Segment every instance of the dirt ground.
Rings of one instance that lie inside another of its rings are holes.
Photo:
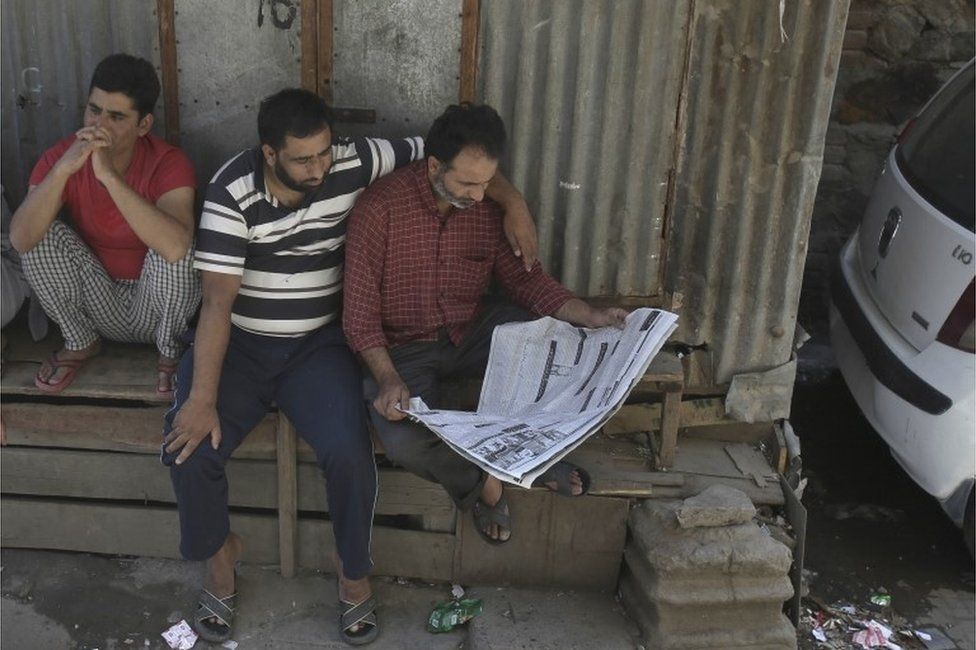
[[[803,473],[809,480],[803,500],[809,512],[806,558],[811,597],[804,604],[815,613],[819,603],[853,605],[860,614],[884,619],[898,629],[936,627],[961,648],[972,649],[976,644],[974,616],[974,562],[965,547],[961,533],[943,513],[939,505],[907,476],[860,412],[838,371],[832,368],[829,347],[812,341],[809,349],[801,350],[801,368],[794,394],[791,422],[802,443]],[[800,648],[824,648],[812,639],[808,629],[800,629]],[[892,604],[883,608],[870,603],[871,595],[888,593]],[[904,636],[896,642],[907,648],[925,646]]]

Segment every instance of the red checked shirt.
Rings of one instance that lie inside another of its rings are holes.
[[[350,347],[356,352],[373,347],[391,347],[411,341],[437,340],[442,331],[446,331],[455,345],[460,344],[477,312],[479,302],[494,275],[514,302],[539,315],[551,315],[574,295],[545,273],[537,262],[530,273],[513,253],[504,236],[501,210],[493,201],[484,201],[464,210],[453,209],[445,216],[440,215],[428,180],[426,162],[421,159],[374,183],[359,198],[348,221],[344,287],[343,325]]]

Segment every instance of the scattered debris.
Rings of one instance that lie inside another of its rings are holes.
[[[228,650],[236,650],[239,644],[233,640],[227,640],[221,644],[221,648],[225,648]]]
[[[890,629],[874,620],[867,622],[865,629],[855,632],[851,639],[853,643],[863,648],[889,647],[888,639],[891,637],[892,632]]]
[[[888,609],[886,618],[879,615],[879,608],[891,608],[891,596],[882,588],[870,596],[863,606],[845,602],[838,602],[828,605],[812,595],[804,600],[816,607],[805,607],[800,624],[800,630],[806,630],[817,643],[816,648],[842,649],[855,648],[861,649],[882,648],[889,650],[954,650],[957,646],[936,628],[924,628],[914,629],[910,623],[896,613]]]
[[[942,632],[935,628],[922,628],[915,631],[915,635],[921,640],[927,650],[953,650],[957,648],[954,642],[950,639]]]
[[[452,587],[451,593],[454,599],[457,600],[461,599],[464,596],[465,592],[464,588],[459,584],[453,584]]]
[[[171,648],[175,650],[190,650],[196,642],[198,637],[185,620],[180,620],[180,622],[163,632],[162,636],[169,646]]]
[[[448,632],[457,626],[465,623],[483,612],[483,604],[481,599],[454,599],[437,605],[431,613],[428,619],[427,626],[428,631],[434,633]]]

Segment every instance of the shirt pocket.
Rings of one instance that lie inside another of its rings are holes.
[[[487,289],[489,285],[492,266],[492,259],[487,255],[476,255],[469,256],[456,256],[451,258],[448,277],[442,279],[448,294],[463,302],[477,302]]]

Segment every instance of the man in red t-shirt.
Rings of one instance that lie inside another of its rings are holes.
[[[125,54],[114,54],[101,61],[93,74],[83,127],[44,153],[31,174],[28,195],[14,215],[10,228],[10,241],[21,254],[26,277],[48,315],[60,325],[65,344],[42,365],[35,378],[37,388],[55,394],[68,386],[84,363],[99,351],[100,338],[130,342],[154,342],[160,352],[156,388],[159,393],[171,393],[175,366],[183,347],[180,338],[200,300],[199,281],[192,267],[194,172],[184,152],[149,133],[161,85],[150,62]],[[63,206],[67,208],[64,222],[57,217]]]

